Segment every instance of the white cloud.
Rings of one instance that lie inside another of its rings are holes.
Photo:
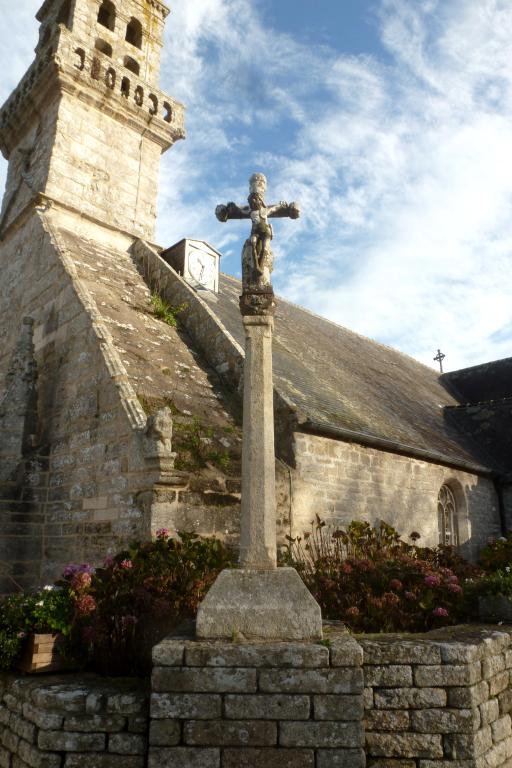
[[[266,26],[261,5],[247,0],[175,0],[167,27],[161,86],[187,104],[188,138],[165,155],[162,163],[159,238],[166,246],[185,236],[208,239],[225,252],[225,268],[237,273],[239,248],[246,226],[236,222],[221,226],[212,215],[216,203],[245,196],[248,175],[255,169],[268,172],[271,196],[300,200],[304,213],[301,221],[277,223],[275,285],[283,295],[357,331],[391,344],[431,364],[438,345],[447,353],[446,365],[452,368],[512,354],[511,252],[512,248],[512,121],[512,69],[511,64],[512,8],[508,0],[378,0],[376,18],[385,55],[347,55],[324,46],[314,47]],[[30,61],[30,50],[35,43],[34,2],[19,0],[15,14],[9,4],[10,30],[1,34],[2,92],[5,97]]]

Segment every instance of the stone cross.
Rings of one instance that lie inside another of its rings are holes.
[[[205,638],[223,638],[239,635],[249,638],[293,640],[317,639],[322,636],[321,613],[318,605],[293,568],[277,568],[275,468],[272,354],[273,319],[275,303],[270,277],[274,260],[269,246],[274,234],[268,219],[280,217],[299,218],[300,212],[297,204],[282,202],[268,207],[265,202],[266,180],[262,174],[254,174],[250,180],[249,205],[241,207],[233,203],[217,206],[216,217],[224,222],[230,219],[250,219],[252,224],[250,236],[245,242],[242,253],[242,293],[240,303],[245,333],[242,470],[242,489],[240,535],[240,570],[223,570],[199,608],[196,625],[197,636]]]
[[[446,355],[442,353],[440,349],[438,349],[437,356],[433,358],[434,361],[439,362],[440,369],[440,373],[443,374],[443,360],[445,359]]]

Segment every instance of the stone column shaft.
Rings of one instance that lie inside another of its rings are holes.
[[[240,563],[243,568],[266,570],[277,566],[276,532],[275,465],[272,356],[273,317],[266,315],[243,317],[246,340],[246,353],[244,371],[241,526],[240,541]]]

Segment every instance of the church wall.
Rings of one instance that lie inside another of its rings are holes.
[[[161,148],[153,142],[145,139],[136,131],[114,119],[104,112],[92,108],[73,97],[64,95],[60,104],[55,140],[46,192],[48,196],[58,199],[86,214],[115,227],[137,233],[148,238],[152,238],[156,214],[156,201]]]
[[[108,359],[108,339],[101,336],[73,278],[37,216],[32,216],[18,232],[11,233],[1,250],[2,282],[0,286],[0,311],[4,319],[0,337],[0,392],[4,386],[4,377],[24,316],[33,317],[35,354],[38,372],[38,420],[35,444],[20,466],[18,485],[0,501],[0,562],[9,566],[11,575],[23,586],[31,586],[57,575],[67,562],[101,561],[107,552],[119,549],[136,535],[148,535],[149,523],[134,499],[143,484],[144,461],[133,425],[128,417],[120,391],[123,385],[113,360]],[[144,478],[151,483],[151,473],[146,473]]]
[[[420,545],[435,546],[438,542],[437,497],[439,490],[445,482],[452,487],[459,509],[459,534],[463,552],[473,558],[490,537],[501,535],[498,501],[494,485],[489,479],[451,468],[404,456],[388,453],[353,443],[347,443],[309,434],[295,433],[296,469],[293,474],[292,510],[291,514],[293,533],[297,535],[308,529],[316,513],[329,523],[345,525],[352,520],[383,521],[393,525],[405,539],[414,530],[421,534]]]

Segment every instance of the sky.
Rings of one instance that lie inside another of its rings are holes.
[[[223,253],[222,271],[239,276],[241,247],[248,231],[247,222],[217,223],[213,212],[217,203],[247,200],[249,175],[258,170],[268,175],[268,201],[299,201],[302,212],[300,220],[275,222],[273,283],[278,294],[359,333],[396,348],[433,367],[438,347],[446,354],[445,371],[512,355],[512,3],[508,0],[171,0],[162,62],[161,87],[187,106],[187,139],[176,144],[162,159],[157,241],[167,247],[185,236],[207,240]],[[5,99],[30,63],[38,33],[34,16],[39,2],[0,0],[3,23],[0,30],[0,99]],[[0,161],[0,185],[4,183],[6,162]]]

